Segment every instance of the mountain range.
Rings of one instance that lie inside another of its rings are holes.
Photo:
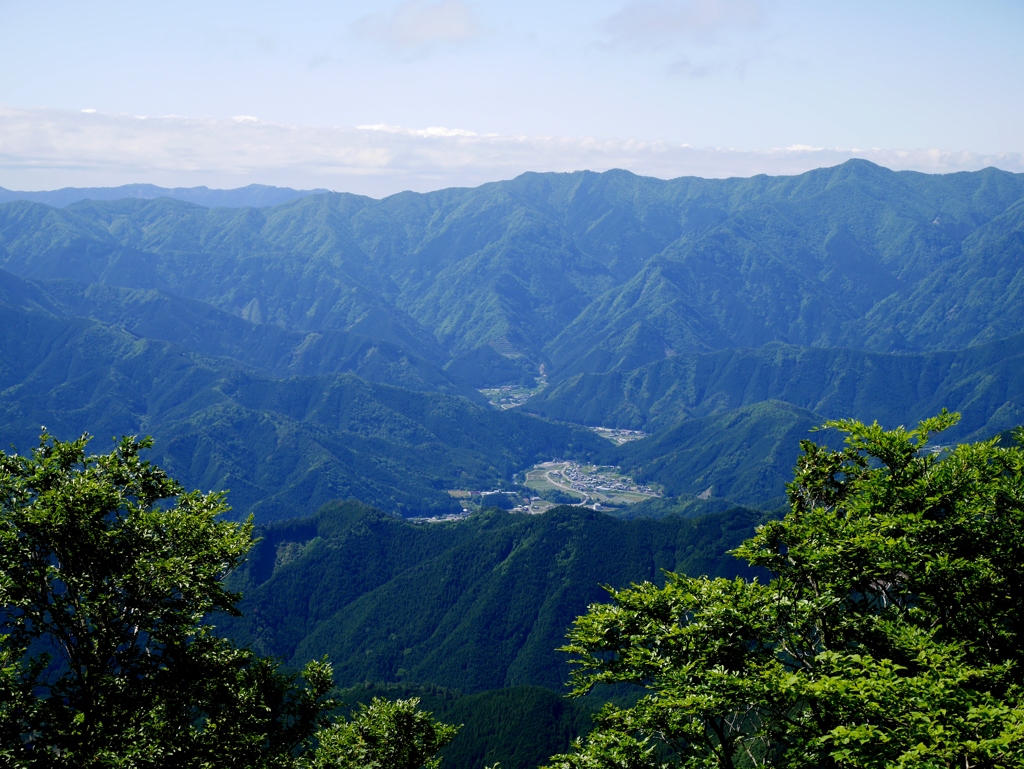
[[[7,275],[0,286],[0,419],[7,440],[23,450],[34,445],[43,426],[58,437],[90,432],[101,439],[93,450],[104,450],[107,438],[123,434],[152,434],[158,439],[154,460],[189,487],[227,489],[238,516],[252,512],[262,521],[307,514],[331,499],[357,497],[396,512],[414,515],[460,512],[460,505],[444,491],[450,488],[489,488],[509,482],[522,465],[545,460],[552,450],[570,456],[594,451],[605,442],[583,428],[544,421],[521,412],[499,412],[472,399],[427,388],[424,392],[371,382],[345,370],[349,361],[363,376],[415,371],[409,360],[388,360],[388,350],[366,343],[334,361],[339,372],[278,378],[225,357],[211,357],[176,344],[144,337],[120,324],[108,324],[84,317],[58,315],[51,301],[29,284]],[[265,361],[296,360],[290,346],[266,344]],[[15,287],[32,302],[52,310],[11,304]],[[199,332],[217,326],[199,312]],[[454,386],[435,371],[445,390]],[[281,342],[271,326],[270,340]]]
[[[863,160],[794,177],[656,180],[622,172],[524,175],[511,181],[424,194],[403,193],[380,200],[345,194],[308,195],[270,208],[207,208],[167,198],[77,202],[61,209],[21,201],[0,206],[0,266],[23,277],[160,289],[266,323],[307,331],[346,327],[397,340],[427,358],[440,352],[455,357],[486,345],[559,375],[632,369],[680,353],[760,346],[772,342],[884,352],[959,348],[1009,336],[1022,328],[1018,250],[1024,215],[1024,176],[994,170],[938,176],[888,171]]]
[[[0,187],[0,203],[18,200],[37,202],[57,207],[62,207],[84,200],[96,200],[107,201],[131,198],[150,200],[158,198],[169,198],[211,207],[249,207],[272,206],[291,201],[308,195],[327,193],[325,189],[299,190],[256,184],[230,190],[212,189],[203,186],[187,188],[167,188],[149,184],[130,184],[115,187],[71,188],[47,191],[15,191]]]
[[[347,194],[251,187],[232,191],[174,190],[146,187],[57,191],[59,207],[21,199],[0,204],[0,295],[7,318],[1,403],[8,438],[25,447],[42,424],[66,432],[153,432],[162,457],[187,483],[230,490],[240,512],[257,511],[263,520],[307,514],[332,497],[352,497],[409,515],[459,509],[444,489],[506,486],[532,461],[570,454],[625,466],[676,494],[705,494],[768,507],[778,502],[796,449],[795,438],[824,419],[849,416],[907,425],[946,406],[965,415],[953,439],[992,435],[1022,422],[1018,359],[1024,327],[1024,176],[993,170],[939,176],[889,171],[862,160],[791,177],[657,180],[626,173],[531,174],[479,187],[375,199]],[[479,388],[530,385],[547,383],[516,415],[489,411]],[[527,418],[525,412],[562,423],[646,430],[656,436],[616,450],[578,428]],[[332,391],[354,406],[343,424],[317,404]],[[453,418],[425,427],[425,414],[440,410]],[[510,431],[535,437],[505,444]]]
[[[148,456],[189,488],[226,491],[236,520],[254,514],[260,538],[246,563],[228,579],[244,596],[241,617],[215,617],[219,630],[293,666],[328,653],[350,705],[377,694],[418,697],[441,718],[466,725],[445,756],[458,767],[533,768],[585,730],[595,703],[559,699],[569,666],[557,649],[571,620],[607,595],[601,586],[664,580],[664,571],[754,577],[726,553],[780,510],[802,438],[838,445],[834,431],[810,432],[826,420],[847,417],[905,426],[948,407],[963,418],[939,443],[1000,436],[1024,421],[1024,176],[993,170],[939,176],[890,171],[860,160],[791,177],[657,180],[623,172],[527,175],[475,188],[371,197],[256,186],[236,190],[166,189],[147,185],[23,194],[0,189],[0,424],[5,442],[28,451],[44,429],[61,438],[94,433],[93,451],[108,451],[110,436],[149,433],[156,441]],[[465,517],[456,491],[518,490],[532,464],[557,459],[616,466],[663,495],[607,514],[572,505],[534,516],[488,508]],[[643,431],[643,438],[614,444],[591,428]],[[499,387],[515,393],[519,408],[495,408],[487,398]]]

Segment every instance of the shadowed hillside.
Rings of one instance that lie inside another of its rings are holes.
[[[569,670],[564,657],[553,650],[562,644],[568,624],[591,602],[605,600],[603,585],[624,586],[639,580],[662,581],[662,570],[729,576],[748,573],[726,551],[748,537],[763,514],[742,508],[702,518],[622,521],[588,510],[563,507],[543,515],[527,516],[492,510],[458,523],[413,524],[354,503],[326,506],[312,518],[269,526],[234,585],[244,593],[243,619],[226,619],[218,625],[238,639],[295,663],[329,653],[341,686],[369,680],[436,684],[469,692],[519,685],[541,685],[560,691]]]

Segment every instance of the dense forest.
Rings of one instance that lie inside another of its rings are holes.
[[[543,685],[558,691],[568,676],[567,662],[553,654],[572,619],[605,595],[602,585],[624,586],[643,580],[662,581],[664,570],[719,576],[752,575],[740,562],[724,554],[751,534],[764,515],[744,508],[694,519],[672,517],[623,521],[586,509],[562,507],[536,517],[493,509],[460,522],[416,524],[352,502],[326,506],[312,518],[276,523],[262,530],[259,544],[230,584],[244,594],[242,619],[224,618],[221,628],[260,651],[293,663],[329,654],[339,683],[346,686],[366,681],[415,681],[471,692],[517,685]]]

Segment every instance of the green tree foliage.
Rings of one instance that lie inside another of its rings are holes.
[[[308,664],[300,677],[283,673],[276,663],[217,636],[204,620],[213,611],[233,613],[239,596],[224,589],[222,578],[239,564],[253,543],[251,521],[241,524],[222,520],[227,507],[221,494],[189,492],[139,455],[151,442],[124,437],[110,455],[86,456],[87,437],[64,443],[45,434],[30,456],[0,454],[0,756],[10,765],[28,767],[118,767],[213,766],[288,767],[317,744],[317,729],[338,730],[348,725],[330,726],[324,712],[336,704],[326,696],[334,685],[327,660]],[[373,725],[378,740],[392,750],[406,750],[406,734],[388,730],[399,721],[370,710],[353,723]],[[451,728],[434,725],[428,715],[415,713],[417,746],[422,730],[431,725],[442,738]],[[442,743],[422,743],[423,756]],[[329,745],[321,744],[316,756],[331,755]]]
[[[363,683],[358,686],[341,690],[338,696],[348,704],[369,703],[376,697],[391,699],[419,698],[419,707],[433,713],[436,718],[447,723],[462,724],[455,738],[440,754],[444,765],[461,769],[480,769],[497,764],[503,769],[537,769],[554,753],[567,750],[573,739],[588,732],[593,726],[593,715],[602,703],[597,698],[567,699],[560,693],[545,687],[515,686],[471,694],[432,685],[386,684]]]
[[[336,723],[318,734],[319,746],[307,766],[313,769],[438,769],[441,760],[434,755],[452,740],[459,728],[435,722],[429,713],[418,710],[419,699],[389,701],[376,696],[369,705],[361,704],[350,721]]]
[[[576,621],[565,649],[575,655],[574,693],[579,696],[601,683],[629,683],[647,689],[633,708],[604,707],[596,731],[571,752],[551,759],[557,769],[670,766],[709,767],[1024,767],[1024,675],[1020,666],[1024,596],[1024,450],[988,441],[944,449],[929,444],[932,435],[955,424],[959,415],[943,413],[911,430],[891,430],[850,420],[827,423],[846,434],[846,448],[834,451],[805,440],[789,494],[791,509],[785,519],[767,523],[734,553],[773,574],[769,582],[672,576],[663,589],[647,583],[612,592],[613,603],[596,605]]]

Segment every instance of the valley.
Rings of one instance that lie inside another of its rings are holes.
[[[576,504],[591,507],[596,510],[619,507],[663,496],[652,486],[638,484],[630,477],[622,473],[620,468],[611,466],[581,465],[575,462],[563,462],[558,460],[537,464],[525,473],[525,486],[541,493],[555,491],[576,498]]]
[[[537,378],[534,386],[528,387],[521,385],[505,385],[494,388],[485,388],[478,390],[492,406],[502,409],[515,408],[521,406],[531,398],[542,393],[547,386],[547,378],[542,376]]]
[[[640,430],[619,429],[599,427],[590,428],[597,434],[617,445],[621,445],[628,442],[648,437],[648,434]]]

